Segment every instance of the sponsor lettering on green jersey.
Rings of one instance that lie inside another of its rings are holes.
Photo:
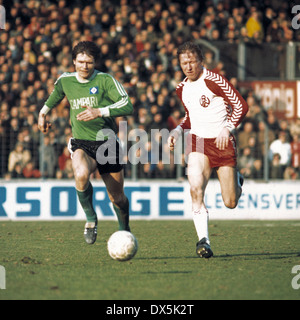
[[[95,70],[92,76],[85,82],[79,82],[77,78],[77,73],[64,73],[55,83],[54,89],[45,103],[46,106],[51,109],[61,102],[66,95],[70,105],[70,115],[73,137],[77,139],[96,141],[104,137],[101,133],[103,129],[110,129],[117,133],[117,128],[114,119],[115,117],[131,115],[133,111],[133,107],[129,97],[124,88],[120,83],[109,74],[100,72]],[[100,108],[102,116],[93,120],[85,122],[77,120],[77,116],[80,112],[84,111],[87,106],[94,108]]]

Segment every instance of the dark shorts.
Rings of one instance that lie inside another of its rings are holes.
[[[68,145],[68,148],[71,154],[71,155],[78,149],[83,150],[87,155],[96,160],[97,164],[97,168],[100,174],[109,173],[119,172],[123,169],[123,165],[120,162],[120,148],[118,140],[113,139],[105,141],[93,141],[83,140],[71,138]]]
[[[220,150],[216,147],[215,142],[216,138],[208,139],[199,137],[193,134],[189,134],[187,141],[187,148],[186,152],[188,156],[192,152],[197,152],[202,153],[208,157],[210,164],[211,168],[224,167],[222,166],[237,167],[237,158],[236,143],[234,138],[231,134],[228,146],[225,150]]]

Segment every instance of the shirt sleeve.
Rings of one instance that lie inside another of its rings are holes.
[[[101,108],[101,113],[103,117],[115,117],[131,115],[133,112],[133,106],[130,99],[123,86],[115,79],[112,76],[108,75],[106,82],[106,93],[108,97],[113,103],[109,105],[104,108]]]
[[[57,105],[62,101],[65,96],[60,78],[55,82],[54,87],[54,89],[45,103],[46,106],[50,109],[54,108]]]
[[[180,83],[176,89],[176,93],[178,97],[182,103],[184,107],[185,111],[185,116],[181,123],[178,125],[177,129],[179,130],[181,129],[182,131],[191,129],[191,126],[189,114],[188,110],[184,104],[182,98],[183,84],[184,86],[183,82],[181,83]]]
[[[248,111],[248,106],[246,102],[236,88],[227,80],[219,74],[213,74],[207,79],[205,79],[208,88],[212,91],[217,95],[223,97],[225,102],[227,105],[227,122],[226,127],[231,131],[235,129],[242,121],[246,115]]]

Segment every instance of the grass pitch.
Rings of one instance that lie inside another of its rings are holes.
[[[6,290],[0,290],[0,300],[47,299],[57,300],[62,299],[137,300],[192,300],[215,299],[300,299],[300,290],[292,289],[292,280],[295,275],[291,273],[293,267],[300,264],[300,221],[210,221],[210,239],[215,256],[208,260],[198,258],[195,253],[196,236],[192,221],[131,221],[131,227],[139,242],[139,251],[133,260],[126,262],[113,261],[107,253],[106,244],[109,237],[117,229],[117,222],[100,221],[97,242],[92,246],[86,245],[83,238],[84,222],[18,222],[2,221],[0,225],[0,264],[6,268]]]

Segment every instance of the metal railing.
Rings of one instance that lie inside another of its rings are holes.
[[[213,52],[216,61],[223,61],[227,78],[236,77],[239,81],[252,80],[293,80],[300,79],[300,42],[276,43],[252,43],[250,42],[230,43],[222,41],[209,42],[204,40],[198,40],[199,44],[204,48],[204,51],[209,51]]]

